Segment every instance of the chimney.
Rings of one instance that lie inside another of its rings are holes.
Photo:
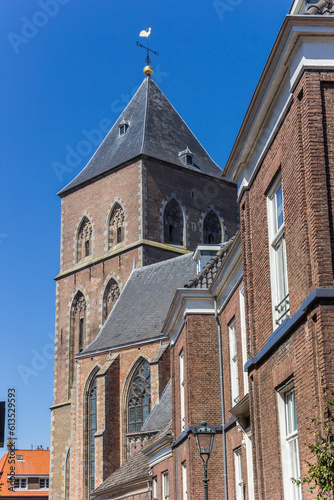
[[[15,451],[15,444],[13,440],[11,439],[7,439],[7,450],[8,452]]]

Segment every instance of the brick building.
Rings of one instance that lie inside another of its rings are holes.
[[[49,479],[50,451],[42,448],[42,447],[31,450],[23,449],[16,449],[10,446],[7,451],[0,460],[0,500],[11,500],[9,499],[23,500],[27,499],[32,500],[47,500],[49,497]]]
[[[203,470],[191,430],[204,418],[217,432],[209,465],[209,498],[285,500],[313,498],[306,486],[299,488],[290,481],[307,470],[310,417],[323,416],[322,385],[334,387],[333,373],[334,231],[333,225],[334,89],[334,2],[296,0],[282,26],[253,97],[224,171],[220,171],[151,78],[147,78],[84,170],[62,191],[61,271],[57,278],[55,381],[52,420],[51,499],[201,499]]]

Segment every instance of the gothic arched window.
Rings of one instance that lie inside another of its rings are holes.
[[[70,320],[70,329],[69,352],[69,398],[70,396],[71,387],[74,380],[74,357],[77,352],[81,352],[84,348],[86,328],[86,301],[84,295],[79,291],[76,295],[73,301],[71,309]]]
[[[176,245],[183,245],[183,216],[182,211],[178,203],[175,199],[171,199],[168,203],[165,208],[164,213],[164,242]]]
[[[135,372],[131,381],[129,390],[128,401],[128,432],[136,432],[140,430],[150,412],[151,400],[151,384],[149,363],[145,360],[143,360]]]
[[[204,244],[217,244],[221,243],[222,236],[221,233],[221,226],[220,221],[218,217],[214,212],[215,211],[210,211],[206,216],[204,220],[203,229],[203,240]]]
[[[97,393],[96,380],[95,376],[90,385],[88,393],[88,433],[88,471],[89,493],[91,493],[95,488],[95,438],[94,436],[97,430],[97,403],[96,405],[97,398],[96,391]]]
[[[120,294],[120,289],[118,284],[112,277],[108,283],[105,290],[103,298],[103,323],[105,322],[111,311]]]
[[[124,241],[124,224],[125,216],[124,211],[120,204],[116,203],[114,206],[110,216],[109,222],[108,237],[108,249],[112,248],[118,244]]]
[[[79,262],[87,257],[91,256],[92,252],[92,227],[91,223],[87,217],[84,217],[80,225],[78,234],[77,249],[77,261]]]

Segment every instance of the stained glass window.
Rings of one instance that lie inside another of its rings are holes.
[[[136,432],[140,430],[150,412],[151,398],[151,393],[150,368],[148,362],[144,360],[137,369],[131,381],[129,390],[128,405],[128,432]]]

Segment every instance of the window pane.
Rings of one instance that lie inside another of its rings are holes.
[[[277,232],[283,224],[284,222],[283,202],[282,190],[282,186],[280,186],[276,193],[276,215],[277,221],[276,219],[277,228]]]

